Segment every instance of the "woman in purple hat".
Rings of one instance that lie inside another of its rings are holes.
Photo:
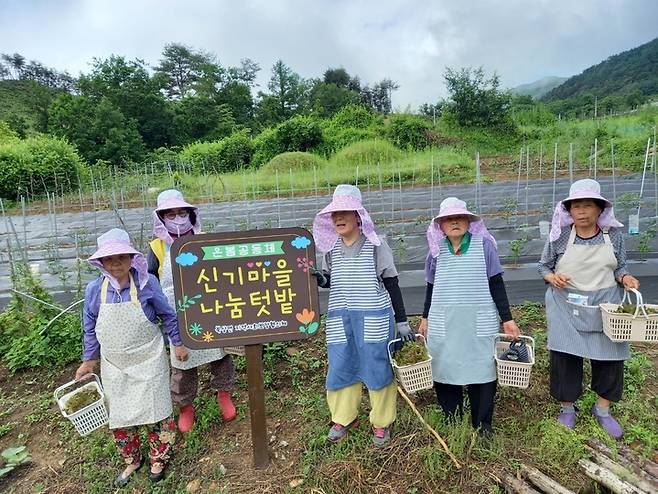
[[[127,466],[115,479],[115,486],[121,487],[127,484],[131,476],[143,463],[138,426],[147,425],[148,431],[150,470],[149,479],[154,482],[161,480],[170,457],[175,439],[175,425],[172,415],[172,404],[169,389],[169,370],[163,336],[157,321],[162,320],[164,330],[174,348],[173,353],[178,361],[187,360],[187,350],[182,345],[178,329],[175,311],[171,308],[156,279],[148,274],[146,261],[143,255],[133,248],[125,230],[113,229],[97,238],[98,249],[89,259],[90,264],[100,269],[102,275],[86,287],[83,314],[83,362],[76,371],[76,381],[92,372],[100,359],[102,381],[109,408],[109,426],[113,433],[118,452],[124,459]]]
[[[195,416],[193,403],[198,391],[198,367],[208,363],[212,377],[211,386],[216,392],[223,420],[227,422],[236,418],[236,410],[230,395],[235,383],[235,370],[232,356],[227,354],[220,348],[213,349],[189,350],[189,358],[183,362],[176,360],[171,353],[171,392],[174,403],[180,407],[178,425],[180,432],[189,432],[193,427]],[[181,192],[171,188],[160,193],[157,199],[157,206],[153,213],[155,239],[150,242],[148,256],[148,268],[150,273],[157,277],[171,306],[175,308],[174,291],[170,253],[170,246],[177,237],[201,233],[201,226],[198,208],[186,202]]]
[[[328,359],[328,371],[326,379],[327,397],[333,424],[328,433],[328,441],[337,442],[346,437],[348,430],[358,425],[357,419],[363,384],[367,387],[371,405],[370,420],[373,432],[372,440],[375,446],[382,446],[390,440],[390,427],[396,417],[397,390],[387,352],[388,342],[394,338],[396,326],[399,337],[406,339],[414,339],[407,320],[391,249],[375,232],[373,222],[363,205],[360,190],[353,185],[341,184],[336,187],[332,202],[315,216],[312,233],[318,250],[324,253],[322,272],[316,272],[319,286],[330,289],[326,326],[326,336]]]
[[[520,331],[512,317],[502,276],[503,271],[498,255],[496,243],[478,216],[467,210],[466,203],[455,197],[450,197],[441,202],[439,214],[432,220],[427,231],[429,250],[425,267],[427,286],[425,304],[419,332],[426,337],[432,360],[432,371],[438,403],[447,417],[461,416],[463,408],[463,393],[466,386],[470,404],[472,425],[486,438],[493,434],[492,422],[496,389],[496,369],[493,357],[494,339],[500,329],[499,316],[502,320],[504,333],[517,339]]]
[[[539,263],[539,272],[549,285],[546,294],[548,345],[550,352],[550,393],[561,405],[558,421],[570,429],[575,428],[577,409],[574,404],[582,394],[583,358],[590,359],[592,370],[591,386],[598,398],[591,411],[601,426],[615,439],[623,435],[622,427],[609,412],[610,403],[619,401],[622,397],[624,360],[629,358],[629,344],[612,342],[603,332],[602,319],[598,304],[606,302],[617,303],[621,301],[624,289],[639,289],[639,281],[628,273],[626,266],[626,254],[621,226],[614,216],[612,204],[601,195],[599,183],[588,178],[572,183],[568,197],[556,205],[549,237]]]

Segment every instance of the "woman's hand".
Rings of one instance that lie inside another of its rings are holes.
[[[427,340],[428,322],[427,318],[421,318],[420,323],[418,330],[418,334],[421,334]]]
[[[89,360],[83,362],[76,371],[75,376],[75,380],[78,381],[84,376],[88,374],[93,373],[98,360]]]
[[[515,338],[513,339],[518,339],[521,333],[517,325],[514,320],[508,320],[510,321],[503,322],[503,331],[505,335]]]
[[[175,347],[175,355],[177,360],[183,362],[187,360],[189,355],[187,349],[182,345]]]
[[[545,281],[546,281],[553,287],[558,289],[562,289],[566,287],[568,281],[570,280],[570,276],[565,273],[556,274],[558,273],[550,273],[544,277]]]
[[[638,279],[629,274],[624,274],[621,280],[622,285],[623,285],[626,290],[633,289],[638,290],[640,286],[640,283]]]

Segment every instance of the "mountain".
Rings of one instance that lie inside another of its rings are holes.
[[[532,96],[534,99],[538,99],[542,97],[550,91],[569,79],[565,77],[548,76],[531,83],[519,85],[511,89],[511,92],[515,94]]]
[[[658,38],[632,49],[610,57],[604,61],[585,70],[580,74],[572,77],[548,92],[543,99],[547,101],[554,101],[578,98],[588,94],[601,98],[610,96],[621,97],[635,93],[647,96],[658,94]]]
[[[44,121],[48,106],[57,93],[54,89],[44,86],[32,80],[0,80],[0,120],[2,120],[23,126],[27,129],[37,130],[45,126],[45,121]]]

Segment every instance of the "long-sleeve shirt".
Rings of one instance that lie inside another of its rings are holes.
[[[542,253],[538,266],[538,272],[542,277],[554,272],[557,264],[563,255],[566,249],[572,227],[562,228],[560,235],[557,240],[553,241],[547,240]],[[617,266],[614,272],[615,279],[619,280],[621,276],[627,273],[627,257],[623,235],[622,231],[616,228],[609,229],[609,236],[617,261]],[[593,237],[587,238],[582,238],[576,235],[574,244],[581,245],[597,245],[605,243],[602,230],[599,230]]]
[[[496,247],[491,240],[487,238],[483,238],[483,246],[489,289],[490,293],[495,304],[500,317],[503,322],[512,320],[511,312],[502,275],[504,273]],[[427,256],[425,266],[425,276],[427,284],[426,289],[426,295],[423,313],[423,317],[428,317],[432,300],[433,288],[436,272],[437,257],[433,257],[430,252]],[[449,241],[446,237],[446,248]]]
[[[143,289],[138,288],[137,295],[143,311],[148,320],[155,324],[161,321],[164,332],[174,346],[182,345],[178,328],[176,312],[169,304],[155,276],[149,275],[149,279]],[[95,280],[89,283],[86,288],[83,309],[83,361],[98,359],[100,355],[100,344],[97,338],[95,329],[101,301],[101,288],[105,277],[101,276]],[[106,303],[130,302],[130,288],[129,284],[122,288],[119,293],[109,284],[107,292],[107,298]],[[133,269],[131,271],[136,284],[139,285],[138,273]]]

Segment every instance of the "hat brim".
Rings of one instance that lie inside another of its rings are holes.
[[[469,212],[453,212],[455,213],[439,214],[432,219],[435,221],[439,221],[448,218],[458,216],[465,216],[469,218],[469,222],[478,221],[482,219],[478,216]]]
[[[132,247],[128,245],[119,245],[116,243],[110,243],[102,246],[95,251],[88,259],[89,261],[96,260],[115,255],[127,254],[134,255],[141,255],[141,253]]]
[[[594,200],[599,200],[604,202],[607,208],[613,206],[612,202],[608,200],[599,194],[600,195],[590,194],[583,194],[585,195],[574,194],[562,200],[562,204],[566,207],[570,203],[575,200],[589,199]]]
[[[192,205],[181,199],[176,198],[172,198],[167,200],[160,206],[156,207],[155,211],[158,212],[177,208],[196,209],[196,206]]]

